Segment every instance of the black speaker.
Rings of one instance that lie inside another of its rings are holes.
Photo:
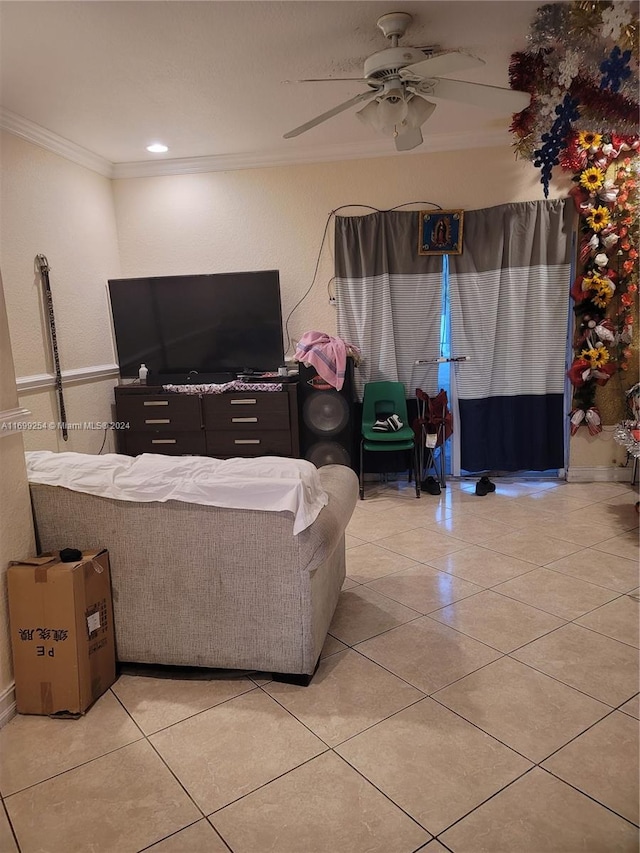
[[[318,374],[314,368],[299,364],[298,396],[299,406],[300,446],[301,456],[319,467],[330,464],[341,464],[357,469],[358,455],[356,448],[356,437],[359,437],[359,428],[355,416],[355,393],[353,375],[354,366],[353,359],[347,358],[344,384],[340,391],[327,384]]]

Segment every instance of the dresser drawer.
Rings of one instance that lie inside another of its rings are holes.
[[[130,425],[130,430],[143,431],[191,431],[201,427],[201,415],[200,400],[197,395],[166,395],[160,396],[134,395],[124,396],[117,398],[117,417],[119,421],[127,421]]]
[[[205,429],[212,430],[289,430],[289,397],[287,393],[275,392],[256,393],[244,392],[235,394],[205,395],[203,399],[203,413]]]
[[[289,430],[268,430],[258,434],[250,430],[226,430],[206,431],[206,451],[207,455],[222,457],[274,455],[291,455],[291,436]]]
[[[133,434],[129,433],[125,438],[127,454],[134,456],[144,453],[153,453],[167,455],[206,455],[205,432],[201,430],[196,432],[138,432]]]

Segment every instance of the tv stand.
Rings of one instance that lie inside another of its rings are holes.
[[[299,458],[297,383],[288,381],[279,391],[233,391],[211,394],[193,394],[164,391],[162,386],[131,384],[115,386],[116,420],[121,427],[116,432],[117,452],[133,456],[143,453],[159,453],[169,455],[201,455],[222,458],[273,455]]]

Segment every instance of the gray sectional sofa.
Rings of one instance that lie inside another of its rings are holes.
[[[355,473],[345,466],[331,465],[319,469],[321,484],[330,499],[310,526],[294,536],[292,513],[223,508],[176,501],[141,503],[96,496],[53,485],[30,484],[40,551],[107,547],[111,564],[117,656],[123,662],[251,670],[273,673],[284,680],[307,684],[315,670],[345,575],[345,530],[358,498],[358,482]]]

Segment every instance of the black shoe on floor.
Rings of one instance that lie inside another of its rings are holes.
[[[433,495],[437,495],[441,494],[441,489],[439,483],[435,480],[433,476],[428,476],[421,484],[421,489],[426,492]]]
[[[495,484],[490,480],[488,476],[485,475],[480,478],[480,482],[484,485],[488,492],[495,492],[496,488]]]
[[[494,483],[490,481],[487,476],[482,476],[479,480],[476,485],[475,493],[479,496],[485,496],[489,493],[495,492],[496,487]]]

